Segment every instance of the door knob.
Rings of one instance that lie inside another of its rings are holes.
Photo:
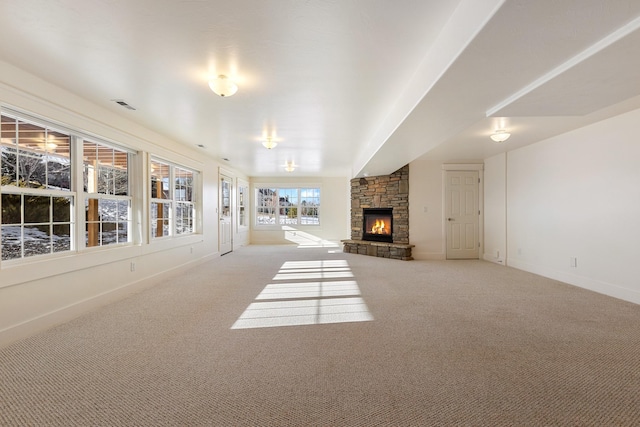
[[[448,221],[454,221],[454,218],[447,218]]]

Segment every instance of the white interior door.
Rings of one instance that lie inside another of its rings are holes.
[[[232,251],[233,247],[232,230],[233,232],[232,219],[232,178],[225,176],[221,176],[220,181],[220,185],[219,230],[219,252],[223,255]]]
[[[445,208],[446,234],[446,259],[479,259],[479,171],[445,171]]]

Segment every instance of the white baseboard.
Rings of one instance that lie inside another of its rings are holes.
[[[617,285],[570,273],[555,270],[541,266],[535,265],[516,259],[510,258],[508,266],[526,271],[569,284],[609,296],[637,304],[640,304],[640,291],[624,288]]]
[[[485,253],[482,258],[485,262],[486,261],[500,265],[503,265],[504,267],[505,263],[504,260],[501,258],[496,258],[495,256]]]
[[[216,253],[166,270],[147,277],[121,286],[83,300],[77,301],[71,304],[6,327],[0,331],[0,349],[14,342],[50,328],[67,322],[97,308],[119,300],[127,296],[151,287],[158,283],[158,277],[168,274],[175,274],[220,256]]]

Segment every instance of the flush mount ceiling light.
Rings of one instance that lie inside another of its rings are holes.
[[[58,146],[56,143],[52,142],[47,142],[43,143],[39,143],[38,146],[38,147],[44,150],[50,151],[54,151]]]
[[[512,135],[504,130],[497,130],[490,136],[493,141],[499,143],[505,142],[505,141]]]
[[[222,97],[228,97],[233,95],[238,91],[238,86],[225,75],[220,75],[215,78],[209,81],[209,86],[213,92]]]
[[[272,149],[276,147],[277,146],[277,142],[273,141],[274,140],[270,137],[267,137],[262,143],[263,146],[268,149]]]

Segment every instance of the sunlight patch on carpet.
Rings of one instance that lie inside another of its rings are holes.
[[[362,297],[356,280],[334,280],[354,277],[346,260],[323,260],[319,261],[289,261],[284,263],[272,280],[279,282],[267,284],[256,298],[256,302],[251,303],[230,329],[240,329],[354,322],[372,321],[373,317],[369,311]]]

